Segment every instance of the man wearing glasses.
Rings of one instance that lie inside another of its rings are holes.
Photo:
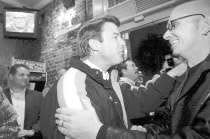
[[[59,108],[57,117],[65,121],[65,128],[69,130],[63,130],[63,134],[69,134],[74,137],[77,137],[80,133],[93,134],[97,134],[97,139],[210,139],[210,65],[210,0],[196,0],[185,3],[176,7],[172,12],[169,19],[166,33],[164,35],[164,39],[169,40],[170,43],[173,50],[174,55],[182,56],[187,62],[189,67],[180,85],[175,92],[173,92],[168,104],[167,111],[170,123],[167,127],[151,132],[145,131],[147,132],[132,130],[125,130],[113,127],[108,127],[95,120],[93,111],[86,110],[86,116],[82,115],[77,111],[71,110],[65,111]],[[79,124],[79,119],[83,124]],[[79,129],[86,129],[84,130],[77,130]]]

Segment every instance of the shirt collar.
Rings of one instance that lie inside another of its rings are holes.
[[[105,80],[109,80],[109,73],[108,72],[103,70],[96,65],[94,64],[90,61],[86,59],[87,60],[82,61],[86,64],[91,68],[94,69],[96,69],[102,72],[103,78]]]
[[[16,95],[20,94],[23,95],[21,94],[25,95],[26,89],[21,90],[20,92],[16,93],[14,90],[10,89],[11,96],[12,94],[13,96]]]
[[[135,82],[132,80],[126,77],[120,77],[119,83],[120,82],[124,82],[130,84],[131,86],[135,86]]]

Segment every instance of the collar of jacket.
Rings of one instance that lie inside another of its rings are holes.
[[[180,95],[178,100],[180,99],[187,94],[188,91],[186,90],[188,90],[194,86],[195,84],[199,84],[197,83],[205,79],[206,75],[210,72],[210,54],[204,61],[196,65],[197,66],[198,66],[196,70],[193,74],[194,75],[189,75],[191,76],[190,83],[189,81],[185,83],[183,90],[182,88],[182,92],[181,95]]]
[[[205,71],[209,69],[210,69],[210,55],[208,55],[206,59],[200,63],[199,63],[196,65],[195,66],[201,65],[199,67],[200,70],[198,71]],[[176,82],[177,80],[180,84],[182,82],[185,76],[185,74],[184,74],[181,76],[176,78]]]
[[[5,95],[11,104],[12,104],[11,94],[10,89],[11,88],[5,88],[7,89],[3,89],[5,90],[3,91]],[[26,97],[29,93],[29,89],[26,89],[25,92],[25,99]]]
[[[103,77],[102,72],[96,69],[93,69],[91,68],[79,59],[79,57],[72,57],[70,61],[70,66],[76,68],[85,73],[91,78],[96,81],[96,82],[100,84],[106,88],[112,88],[110,77],[109,80],[104,80]]]

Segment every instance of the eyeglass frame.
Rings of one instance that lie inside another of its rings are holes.
[[[199,15],[203,17],[203,18],[207,17],[203,14],[190,14],[192,15],[188,15],[181,17],[180,17],[176,19],[171,20],[169,19],[166,27],[167,31],[173,31],[175,28],[174,21],[175,21],[186,18],[193,16],[195,16]]]

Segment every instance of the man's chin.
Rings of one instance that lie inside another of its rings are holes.
[[[175,48],[173,51],[173,56],[175,56],[179,57],[180,55],[179,50],[178,52]]]

